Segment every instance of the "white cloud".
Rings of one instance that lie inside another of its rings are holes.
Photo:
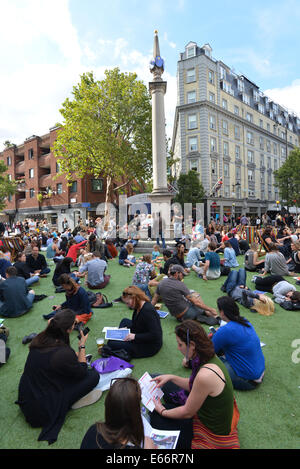
[[[59,110],[63,102],[71,93],[73,86],[77,84],[82,73],[92,70],[98,79],[104,78],[104,70],[118,66],[123,72],[135,72],[147,87],[152,78],[149,68],[149,63],[152,56],[152,44],[146,54],[141,52],[136,48],[130,48],[127,40],[121,37],[114,40],[101,38],[90,43],[87,39],[81,42],[78,33],[72,24],[68,0],[29,0],[23,3],[18,0],[0,0],[0,15],[2,22],[0,33],[0,42],[5,45],[0,50],[0,60],[8,65],[2,69],[0,76],[0,152],[3,148],[3,141],[10,140],[19,146],[31,134],[42,135],[47,133],[50,127],[62,120]],[[176,102],[176,78],[166,73],[165,78],[168,82],[168,89],[165,101],[168,136],[170,136]],[[14,18],[14,31],[19,33],[11,35],[11,18]]]
[[[291,85],[286,86],[286,87],[270,89],[264,91],[265,95],[269,97],[279,104],[287,108],[291,112],[295,112],[300,118],[300,79],[292,81]]]

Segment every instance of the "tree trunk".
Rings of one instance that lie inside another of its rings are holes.
[[[105,206],[104,225],[104,229],[107,230],[109,225],[110,215],[110,210],[111,194],[112,180],[111,176],[108,176],[106,179],[106,187]]]

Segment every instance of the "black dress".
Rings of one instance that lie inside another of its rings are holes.
[[[50,444],[56,441],[59,432],[64,422],[67,412],[75,402],[87,394],[96,387],[99,381],[99,374],[93,369],[88,370],[86,363],[80,363],[74,350],[67,345],[59,345],[54,347],[42,349],[32,348],[29,353],[19,385],[18,401],[15,403],[19,405],[27,421],[33,427],[43,427],[38,439],[40,441],[46,440]]]
[[[162,346],[162,330],[159,316],[153,305],[149,302],[145,302],[139,313],[135,310],[132,317],[132,320],[126,318],[121,321],[119,327],[126,327],[130,328],[131,333],[135,334],[135,339],[132,341],[125,342],[109,340],[107,344],[113,349],[124,349],[131,354],[131,356],[136,358],[149,357],[155,355],[159,351]]]

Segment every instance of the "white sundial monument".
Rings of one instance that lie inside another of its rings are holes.
[[[152,98],[152,149],[153,171],[153,188],[152,193],[148,195],[151,202],[151,209],[152,215],[159,213],[164,221],[165,229],[165,238],[169,238],[170,216],[170,203],[173,196],[168,190],[167,179],[167,162],[165,120],[164,97],[167,87],[167,82],[162,80],[162,75],[164,72],[164,61],[160,54],[158,31],[156,30],[154,34],[153,58],[150,63],[150,70],[153,75],[153,81],[149,83],[149,88]]]

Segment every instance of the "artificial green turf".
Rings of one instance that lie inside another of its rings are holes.
[[[266,372],[263,384],[253,391],[244,392],[234,391],[240,412],[240,419],[238,427],[241,449],[295,449],[300,447],[300,363],[292,363],[292,353],[296,351],[292,346],[293,339],[300,339],[300,312],[288,312],[276,305],[275,315],[268,317],[263,317],[240,306],[241,313],[252,322],[260,338],[266,345],[263,349],[266,361]],[[22,345],[22,338],[32,332],[39,332],[45,328],[46,322],[41,316],[50,312],[53,304],[60,304],[64,299],[64,294],[55,294],[50,275],[46,278],[41,279],[39,285],[33,287],[37,294],[47,293],[48,298],[34,304],[32,310],[23,317],[5,320],[5,324],[10,328],[10,334],[7,344],[11,350],[11,355],[7,363],[0,368],[0,416],[1,420],[0,435],[0,449],[7,449],[66,449],[79,448],[83,437],[90,425],[104,417],[104,402],[106,393],[93,405],[76,410],[70,410],[56,442],[49,447],[47,442],[37,442],[40,429],[33,429],[26,423],[22,413],[14,402],[17,398],[18,385],[28,352],[28,345]],[[177,349],[174,331],[177,321],[169,315],[161,320],[163,331],[163,347],[158,354],[150,358],[132,360],[134,377],[139,379],[145,371],[152,373],[171,373],[188,377],[189,371],[181,367],[182,356]],[[94,315],[88,324],[90,329],[86,352],[92,354],[94,359],[98,359],[96,343],[97,337],[104,337],[101,331],[104,326],[117,326],[123,317],[131,317],[132,312],[123,304],[119,303],[108,309],[94,309]],[[112,300],[119,297],[124,287],[130,285],[134,271],[118,265],[117,259],[109,262],[108,272],[112,277],[110,282],[103,292]],[[199,292],[206,304],[216,308],[216,299],[224,294],[219,290],[226,278],[205,282],[192,273],[184,279],[188,287]],[[77,351],[77,332],[72,332],[71,337],[71,346]],[[253,289],[252,274],[248,274],[247,285]],[[243,266],[243,258],[239,257],[240,265]],[[290,278],[291,283],[296,282]]]

